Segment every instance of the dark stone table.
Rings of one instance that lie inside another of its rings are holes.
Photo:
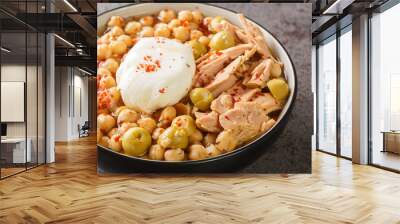
[[[311,138],[313,131],[313,96],[311,90],[311,22],[312,8],[311,3],[218,3],[217,5],[243,14],[257,22],[266,28],[277,37],[287,50],[294,63],[297,74],[298,86],[297,99],[287,125],[275,143],[271,145],[265,145],[269,148],[261,157],[249,166],[241,171],[245,173],[311,173]],[[98,3],[98,13],[100,13],[130,3]]]

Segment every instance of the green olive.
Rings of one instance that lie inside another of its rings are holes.
[[[190,93],[190,98],[193,104],[198,108],[203,111],[205,111],[209,109],[210,105],[214,98],[212,94],[208,89],[204,88],[194,88]]]
[[[199,58],[201,56],[206,53],[207,53],[207,47],[201,43],[197,40],[193,40],[186,42],[186,43],[192,47],[193,52],[195,59]]]
[[[284,100],[288,97],[289,93],[289,88],[287,83],[282,79],[273,79],[269,81],[268,80],[267,85],[272,95],[278,100]]]
[[[173,127],[169,127],[159,136],[158,140],[158,144],[163,147],[166,148],[179,148],[183,149],[187,147],[188,145],[189,139],[188,135],[184,129],[180,128]]]
[[[132,127],[134,128],[130,128],[127,132],[126,131],[122,138],[122,146],[125,153],[129,155],[136,156],[140,156],[144,155],[147,151],[151,144],[151,137],[149,133],[144,128],[136,127]]]
[[[209,45],[212,50],[218,51],[226,49],[234,46],[235,45],[235,41],[234,37],[231,32],[225,31],[220,31],[214,35],[210,41]]]
[[[191,136],[196,130],[196,126],[194,121],[192,117],[188,115],[183,115],[176,117],[172,122],[171,126],[177,128],[181,128],[185,130],[188,136]]]

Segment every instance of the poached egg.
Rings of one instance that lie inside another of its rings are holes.
[[[116,73],[117,84],[120,90],[122,99],[126,106],[146,113],[151,113],[161,108],[178,103],[187,94],[191,87],[195,71],[195,60],[190,46],[181,43],[175,40],[159,37],[150,37],[148,38],[141,38],[129,51],[120,65]]]

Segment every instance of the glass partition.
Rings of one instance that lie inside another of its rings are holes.
[[[340,111],[340,155],[349,158],[353,157],[352,156],[352,36],[351,25],[342,31],[340,38],[340,58]]]
[[[1,176],[6,177],[22,171],[26,170],[27,164],[31,162],[31,157],[32,153],[30,145],[27,141],[27,128],[26,109],[27,69],[28,71],[27,62],[28,55],[27,48],[27,33],[24,25],[20,23],[11,30],[12,27],[7,27],[7,23],[2,23],[1,36],[1,97],[0,102],[2,132],[0,148],[1,152]],[[13,20],[13,18],[3,13],[1,15],[3,22],[4,19]]]
[[[336,154],[336,80],[336,36],[333,36],[323,43],[320,44],[317,51],[318,74],[318,109],[318,130],[317,149]]]
[[[1,96],[0,102],[1,120],[0,169],[0,178],[4,178],[11,175],[18,173],[45,163],[45,70],[44,68],[46,55],[45,50],[45,35],[39,31],[23,22],[18,18],[25,15],[25,12],[32,13],[40,12],[39,5],[42,1],[29,2],[29,7],[26,6],[27,1],[0,1],[0,48],[0,78],[1,84],[0,88]],[[12,13],[7,13],[7,10],[15,10],[16,16]]]
[[[399,61],[400,43],[400,31],[396,28],[400,19],[400,3],[381,13],[373,15],[371,19],[371,80],[370,116],[371,124],[370,128],[371,146],[371,162],[376,165],[400,171],[400,102],[399,98],[400,94],[400,65]]]

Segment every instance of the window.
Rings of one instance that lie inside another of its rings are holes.
[[[345,157],[352,158],[352,37],[351,26],[344,29],[340,37],[340,154]]]
[[[333,36],[324,43],[320,44],[318,48],[318,55],[317,59],[318,67],[318,112],[318,137],[317,141],[318,143],[317,148],[320,150],[332,153],[336,153],[336,79],[337,76],[336,71],[336,36]]]
[[[400,30],[396,28],[400,19],[400,3],[379,14],[374,14],[371,20],[371,77],[370,118],[371,122],[370,137],[372,142],[371,155],[371,162],[376,165],[382,166],[393,169],[400,170],[400,134],[393,133],[391,132],[400,131],[400,66],[398,54],[400,51]]]

